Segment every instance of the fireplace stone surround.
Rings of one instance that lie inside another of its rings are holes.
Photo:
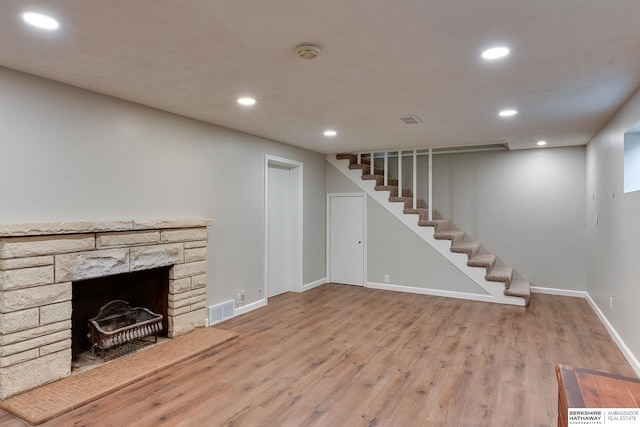
[[[71,318],[72,282],[81,280],[170,266],[168,305],[168,335],[171,339],[204,325],[206,300],[206,262],[207,228],[213,222],[208,219],[184,219],[180,220],[142,220],[22,224],[0,225],[0,400],[71,375]]]

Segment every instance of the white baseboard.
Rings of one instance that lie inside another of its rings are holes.
[[[267,298],[262,299],[254,302],[240,307],[235,307],[234,312],[234,317],[238,315],[244,314],[267,305]],[[303,292],[314,288],[327,283],[327,278],[323,278],[313,282],[303,285],[302,290]]]
[[[249,304],[234,308],[234,317],[238,315],[244,314],[267,305],[267,301],[265,297],[262,299]]]
[[[553,288],[534,286],[531,286],[531,292],[534,293],[546,294],[573,297],[586,298],[588,294],[584,291],[569,290],[565,289]]]
[[[585,298],[600,320],[607,330],[612,339],[636,373],[640,377],[640,363],[617,332],[606,316],[591,297],[588,292],[553,288],[540,287],[532,286],[530,290],[534,293],[549,294],[554,295]]]
[[[327,278],[325,277],[309,283],[302,286],[302,290],[303,292],[309,290],[327,283]]]
[[[477,294],[462,292],[441,290],[417,287],[385,283],[367,282],[366,287],[376,289],[386,290],[418,294],[447,297],[486,302],[495,302],[494,298],[488,294]]]
[[[587,301],[596,313],[614,341],[637,375],[640,376],[640,363],[638,360],[628,347],[604,314],[595,302],[587,292],[585,292]]]

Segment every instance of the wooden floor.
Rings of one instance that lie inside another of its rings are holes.
[[[527,308],[328,284],[301,294],[289,293],[270,299],[268,306],[216,326],[240,333],[239,339],[66,414],[42,425],[49,426],[263,426],[553,426],[557,418],[557,386],[554,367],[559,363],[636,377],[585,299],[535,294]],[[7,414],[0,414],[0,426],[21,426],[25,424]]]

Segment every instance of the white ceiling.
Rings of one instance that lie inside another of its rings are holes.
[[[511,148],[532,148],[539,139],[548,140],[548,146],[584,145],[640,85],[640,0],[118,0],[1,0],[0,5],[0,65],[193,118],[324,153],[377,149],[460,146],[508,141]],[[63,27],[58,32],[46,32],[26,26],[19,17],[26,10],[45,12],[59,19]],[[487,63],[479,57],[482,49],[498,44],[510,45],[513,53],[502,61]],[[323,47],[319,58],[303,61],[295,55],[295,45],[311,41]],[[238,105],[235,100],[242,95],[254,96],[258,104],[249,108]],[[497,117],[498,111],[506,107],[516,108],[520,114],[507,120]],[[405,126],[398,117],[410,114],[418,115],[424,123]],[[335,138],[323,137],[322,131],[328,127],[339,131]]]

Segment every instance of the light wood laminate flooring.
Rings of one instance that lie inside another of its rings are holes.
[[[557,386],[554,367],[559,363],[635,377],[632,370],[585,299],[535,294],[528,308],[360,288],[329,283],[301,294],[287,293],[270,299],[267,306],[215,326],[240,333],[240,338],[43,424],[47,426],[468,426],[554,426],[557,419]],[[25,425],[9,414],[0,414],[0,426]]]

